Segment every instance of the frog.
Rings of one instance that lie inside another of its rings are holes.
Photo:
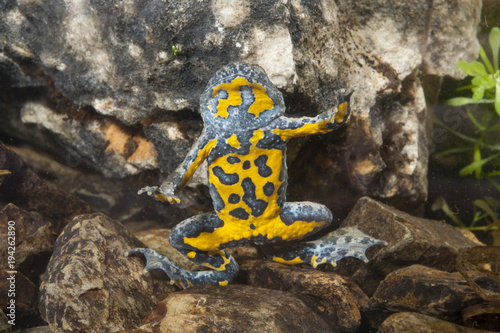
[[[299,202],[286,202],[288,179],[286,157],[287,142],[292,138],[331,132],[344,125],[350,117],[352,92],[348,93],[344,89],[336,90],[336,106],[313,117],[285,117],[285,106],[283,94],[271,81],[260,66],[239,62],[224,66],[210,79],[200,98],[200,109],[204,127],[198,139],[176,170],[159,186],[147,186],[139,190],[138,194],[146,194],[160,201],[175,204],[180,202],[179,193],[191,180],[195,171],[206,160],[208,167],[208,188],[213,204],[213,211],[193,216],[177,224],[169,233],[169,241],[172,246],[193,262],[209,269],[188,271],[166,256],[146,247],[128,250],[125,255],[142,254],[146,259],[145,271],[159,269],[165,272],[171,283],[183,288],[211,284],[224,286],[232,282],[239,271],[238,263],[227,249],[250,245],[262,246],[266,258],[285,264],[311,264],[314,268],[322,264],[336,265],[338,260],[350,256],[369,262],[364,252],[371,246],[386,243],[365,234],[356,228],[343,228],[320,239],[306,242],[301,241],[328,227],[333,221],[332,212],[324,205],[307,201]]]

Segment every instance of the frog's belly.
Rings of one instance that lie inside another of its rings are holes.
[[[216,210],[219,216],[227,225],[231,225],[245,233],[255,231],[271,223],[278,217],[282,207],[285,190],[284,179],[279,180],[283,167],[283,151],[276,149],[260,149],[253,147],[248,155],[229,154],[214,161],[209,167],[209,180]]]

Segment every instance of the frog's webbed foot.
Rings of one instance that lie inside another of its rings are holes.
[[[336,262],[346,257],[352,257],[357,258],[365,262],[369,261],[365,253],[368,248],[375,245],[387,245],[387,242],[376,239],[365,234],[355,227],[346,227],[335,231],[317,240],[303,243],[277,246],[273,246],[272,252],[265,256],[275,261],[287,264],[309,263],[316,268],[318,265],[326,263],[336,266]]]
[[[189,273],[167,257],[153,250],[146,248],[136,248],[125,252],[125,256],[129,256],[138,253],[143,254],[146,259],[146,265],[143,271],[145,273],[152,270],[159,269],[165,272],[170,279],[170,283],[178,285],[179,287],[186,288],[190,286],[189,281],[185,278],[182,277],[185,276]]]
[[[180,199],[175,195],[171,183],[170,186],[160,186],[162,187],[154,186],[147,186],[140,189],[137,193],[139,195],[146,193],[147,195],[155,198],[156,200],[164,202],[166,201],[172,204],[179,203]]]
[[[184,289],[196,285],[214,284],[225,285],[231,282],[238,271],[238,266],[232,257],[227,258],[227,263],[224,270],[216,271],[191,271],[184,269],[167,257],[153,250],[146,248],[137,248],[125,252],[125,256],[128,256],[139,253],[144,255],[146,259],[146,265],[144,269],[144,272],[150,271],[155,269],[159,269],[165,272],[169,278],[172,285],[174,284]]]

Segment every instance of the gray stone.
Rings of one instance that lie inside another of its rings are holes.
[[[123,253],[132,248],[144,246],[136,239],[118,222],[112,220],[101,214],[79,215],[66,227],[57,240],[54,251],[41,284],[40,291],[39,308],[43,318],[47,321],[54,332],[72,332],[79,331],[112,332],[122,330],[130,330],[139,326],[143,317],[160,301],[175,289],[163,280],[154,279],[142,271],[143,264],[139,258],[126,258]]]
[[[458,60],[471,61],[477,56],[476,27],[480,18],[481,1],[475,0],[386,2],[366,0],[302,2],[297,0],[285,2],[215,0],[198,2],[182,0],[172,2],[150,1],[72,1],[50,0],[42,2],[7,2],[0,5],[0,28],[2,32],[3,74],[14,86],[26,85],[28,80],[45,83],[46,90],[35,90],[51,102],[38,105],[30,93],[17,100],[5,99],[0,106],[9,111],[0,115],[2,131],[34,141],[43,134],[53,142],[44,143],[62,154],[75,154],[106,175],[122,177],[150,169],[158,169],[168,173],[181,161],[200,126],[200,119],[196,114],[199,96],[207,81],[219,67],[233,61],[244,61],[261,65],[274,83],[284,92],[290,114],[313,115],[333,105],[334,90],[343,87],[357,90],[353,97],[353,117],[339,142],[343,147],[331,144],[328,136],[313,146],[312,160],[302,151],[299,161],[315,161],[313,168],[305,168],[294,189],[312,199],[323,194],[326,188],[346,188],[341,200],[321,199],[331,207],[339,206],[346,211],[363,192],[407,210],[419,208],[426,196],[427,156],[425,126],[426,111],[423,91],[417,74],[462,77],[455,65]],[[181,53],[163,66],[160,62],[171,56],[171,41],[181,46]],[[165,110],[180,114],[162,125]],[[193,132],[186,131],[186,121],[194,121]],[[318,166],[326,176],[317,177]]]

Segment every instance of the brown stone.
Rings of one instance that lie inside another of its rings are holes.
[[[240,264],[240,276],[248,284],[259,287],[285,291],[294,293],[299,298],[307,301],[315,306],[318,313],[322,314],[324,318],[328,320],[333,327],[337,327],[342,332],[353,332],[361,325],[361,308],[368,306],[369,299],[357,285],[332,272],[325,272],[308,267],[289,266],[273,262],[251,260]]]
[[[240,285],[231,285],[226,287],[219,287],[209,286],[201,288],[197,287],[178,292],[171,295],[165,300],[158,304],[157,308],[148,315],[140,328],[131,332],[138,333],[155,332],[159,333],[168,332],[283,332],[328,332],[333,331],[323,319],[298,298],[292,294],[279,291]]]
[[[19,207],[27,211],[35,211],[42,215],[45,219],[50,219],[53,225],[55,234],[59,234],[62,229],[71,219],[74,215],[90,212],[90,207],[84,201],[73,196],[42,180],[32,172],[20,157],[0,142],[0,170],[7,170],[11,173],[4,176],[3,181],[0,187],[0,202],[7,203],[13,203]]]
[[[0,269],[13,271],[18,270],[28,277],[33,283],[38,283],[38,277],[45,269],[53,249],[56,236],[55,236],[52,224],[36,213],[29,213],[19,208],[13,204],[7,204],[0,212]],[[9,266],[8,258],[9,254],[9,248],[14,254],[14,260],[12,266]],[[8,239],[8,232],[13,232],[13,238]],[[14,246],[8,244],[8,240],[14,241]]]
[[[401,332],[410,333],[467,333],[485,333],[491,331],[480,330],[457,325],[449,322],[421,314],[409,312],[403,312],[399,313],[395,313],[386,319],[379,328],[378,333],[397,333]]]
[[[462,276],[458,272],[452,273],[438,270],[420,265],[412,265],[412,266],[396,270],[389,274],[381,283],[373,295],[372,300],[375,307],[384,309],[387,312],[412,311],[436,317],[442,319],[456,322],[460,322],[462,316],[461,313],[463,309],[469,306],[483,303],[484,302],[478,294],[470,287]],[[481,283],[489,283],[483,279]]]
[[[14,321],[18,328],[23,321],[26,321],[29,317],[33,318],[39,316],[36,306],[37,302],[37,286],[21,272],[10,271],[4,270],[0,270],[0,309],[2,309],[8,313],[10,311],[6,308],[10,304],[11,300],[15,300],[15,314]],[[11,287],[11,280],[14,285]]]
[[[123,253],[132,248],[144,246],[119,223],[101,214],[78,215],[64,230],[56,241],[54,252],[41,285],[39,307],[42,316],[49,324],[54,332],[71,332],[80,331],[109,332],[136,328],[147,313],[153,309],[156,304],[175,289],[163,279],[153,279],[151,275],[143,273],[144,263],[137,257],[126,258]]]
[[[371,295],[378,284],[387,274],[399,268],[415,264],[419,264],[445,271],[451,271],[455,270],[456,259],[460,249],[482,245],[466,237],[459,231],[444,222],[419,218],[406,213],[367,197],[363,197],[357,203],[349,215],[343,222],[341,227],[356,226],[366,234],[389,243],[386,247],[380,246],[368,249],[367,254],[370,259],[368,264],[352,258],[347,258],[339,261],[335,271],[345,275],[352,276],[367,294]]]
[[[3,311],[4,310],[0,310],[0,332],[5,333],[10,333],[11,331],[11,327],[12,327],[8,322],[9,319],[8,319]]]

